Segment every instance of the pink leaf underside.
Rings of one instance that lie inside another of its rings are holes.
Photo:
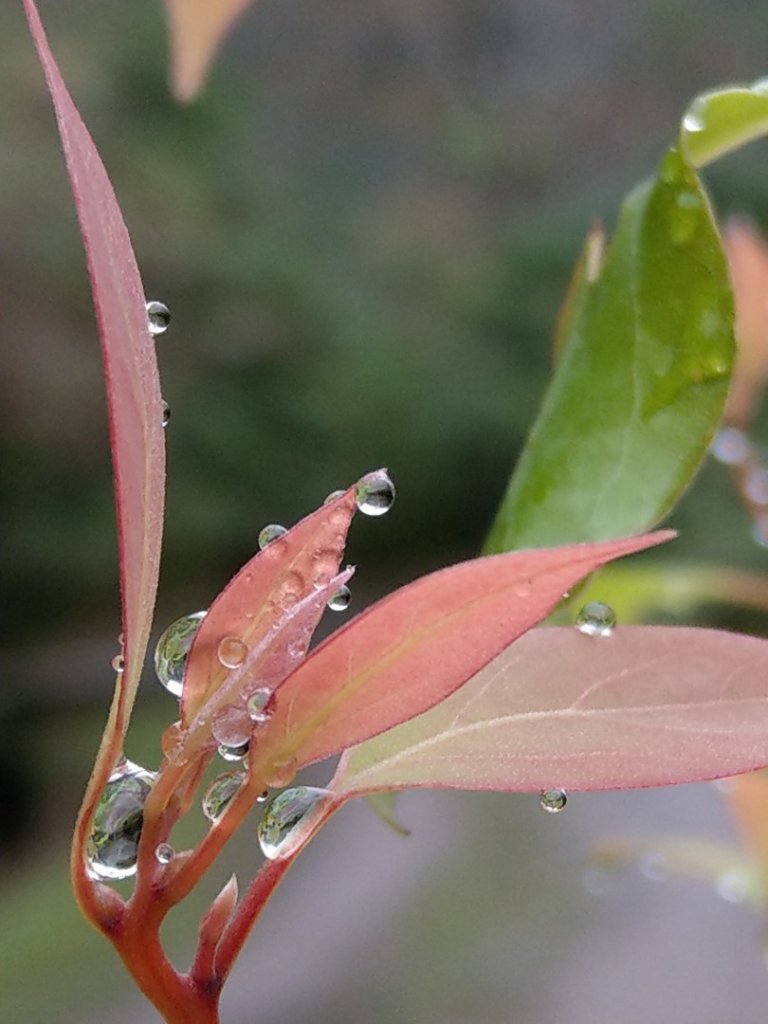
[[[752,637],[695,628],[619,627],[611,638],[585,636],[573,628],[534,629],[499,656],[447,700],[424,715],[346,752],[332,786],[340,795],[351,796],[381,789],[424,787],[533,792],[545,789],[592,790],[674,784],[742,773],[768,764],[768,642]]]
[[[289,532],[256,554],[217,597],[203,620],[190,651],[185,674],[180,719],[184,728],[207,725],[212,714],[221,707],[242,700],[252,688],[276,689],[305,656],[312,635],[331,595],[353,574],[351,569],[338,573],[347,533],[356,508],[354,487],[299,522]],[[229,636],[243,642],[249,651],[245,662],[234,671],[223,667],[218,656],[220,642]]]
[[[105,373],[118,524],[125,667],[124,692],[132,695],[138,682],[149,636],[158,580],[164,501],[165,455],[162,402],[154,345],[149,334],[143,288],[131,244],[112,186],[93,142],[69,94],[52,55],[33,0],[24,0],[28,20],[52,97],[88,263]]]
[[[269,727],[260,741],[264,756],[295,757],[300,765],[320,760],[411,718],[443,700],[517,638],[543,618],[576,582],[609,560],[653,546],[673,536],[669,531],[624,540],[518,552],[483,558],[450,567],[415,581],[366,610],[324,642],[288,677],[280,691]]]
[[[181,101],[190,101],[196,97],[203,85],[216,51],[236,20],[253,0],[166,0],[166,5],[171,47],[171,84],[174,95]]]

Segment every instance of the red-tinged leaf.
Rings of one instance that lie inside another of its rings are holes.
[[[216,51],[236,20],[249,5],[252,0],[167,0],[166,7],[170,33],[171,53],[171,87],[176,98],[181,101],[190,101],[196,97],[203,85]]]
[[[354,487],[335,500],[324,505],[255,555],[217,597],[203,620],[190,651],[183,686],[181,721],[183,728],[189,728],[213,695],[220,693],[225,683],[227,691],[243,690],[249,680],[258,675],[257,685],[275,688],[305,654],[312,634],[331,594],[349,578],[350,572],[337,576],[348,530],[356,508]],[[225,668],[219,658],[219,646],[223,639],[230,637],[242,642],[249,651],[247,659],[237,672]],[[217,707],[227,698],[225,693],[217,703]]]
[[[608,560],[652,546],[674,536],[669,531],[625,540],[519,552],[474,560],[423,577],[369,608],[319,646],[283,684],[270,724],[259,744],[258,760],[265,763],[271,757],[295,757],[300,765],[320,760],[423,712],[445,698],[551,610],[573,584]]]
[[[558,787],[570,790],[594,790],[674,784],[736,774],[768,764],[768,641],[752,637],[693,628],[619,627],[611,638],[585,636],[573,627],[534,629],[499,656],[454,695],[425,714],[348,752],[331,787],[342,797],[383,789],[431,787],[510,791],[536,791]]]
[[[164,500],[165,453],[162,420],[162,403],[154,346],[149,334],[143,289],[131,243],[109,179],[91,138],[76,109],[53,58],[33,0],[24,0],[28,20],[52,97],[86,253],[101,344],[106,382],[117,513],[120,562],[125,668],[120,702],[116,708],[119,729],[124,727],[139,678],[150,630],[158,579]]]

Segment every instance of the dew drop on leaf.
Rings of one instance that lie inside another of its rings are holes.
[[[228,772],[217,777],[208,788],[202,799],[202,812],[208,820],[214,823],[218,822],[246,780],[246,774],[242,772]]]
[[[171,417],[171,410],[169,405],[165,402],[163,402],[162,407],[162,426],[166,427],[170,421]]]
[[[551,789],[540,792],[539,803],[542,809],[551,814],[558,813],[564,809],[567,803],[567,795],[565,790],[561,789]]]
[[[251,721],[256,724],[261,725],[267,722],[271,716],[272,711],[268,706],[273,692],[267,688],[259,688],[252,693],[248,698],[246,704],[246,709]]]
[[[119,674],[123,674],[125,667],[125,660],[122,654],[117,654],[112,660],[111,665],[114,671]]]
[[[237,745],[231,745],[221,744],[218,748],[218,752],[221,758],[226,761],[233,762],[240,761],[246,757],[248,753],[250,744],[246,741]]]
[[[328,608],[333,611],[339,612],[344,611],[348,608],[351,600],[351,591],[348,586],[342,585],[332,596],[328,602]]]
[[[158,862],[163,865],[169,864],[173,859],[175,852],[172,846],[167,843],[160,843],[155,850],[155,856]]]
[[[685,131],[691,133],[697,133],[702,131],[706,128],[705,117],[707,102],[704,97],[699,97],[691,103],[683,118],[682,126]]]
[[[288,531],[284,526],[277,524],[269,524],[263,527],[258,536],[258,546],[262,551],[275,541],[286,535]]]
[[[246,659],[248,654],[248,647],[243,641],[236,637],[225,637],[220,642],[218,646],[217,653],[218,660],[224,668],[231,669],[235,669],[242,665]]]
[[[193,641],[206,612],[201,611],[179,618],[165,630],[159,639],[155,650],[154,661],[157,676],[164,688],[175,697],[181,697],[183,677],[187,658]]]
[[[356,486],[356,504],[361,513],[371,516],[380,516],[388,512],[395,500],[395,490],[393,482],[385,471],[378,471],[365,475]]]
[[[746,461],[749,456],[751,447],[749,439],[743,431],[734,427],[723,427],[716,434],[710,447],[711,454],[717,461],[725,465],[738,465]]]
[[[168,329],[171,319],[170,311],[164,303],[155,300],[146,302],[146,310],[150,334],[153,336],[157,336],[163,333]]]
[[[576,618],[576,625],[580,632],[588,636],[603,637],[610,637],[616,625],[616,615],[612,607],[604,602],[595,601],[587,604],[581,609]]]
[[[295,777],[298,769],[298,764],[295,757],[291,757],[276,762],[272,765],[270,773],[266,779],[267,785],[271,788],[281,788],[290,784]]]
[[[144,805],[156,778],[154,774],[127,760],[122,760],[111,775],[97,805],[86,850],[89,873],[95,878],[106,880],[118,880],[128,878],[135,874],[138,851],[138,845],[142,830]]]
[[[324,803],[331,796],[328,790],[311,787],[297,787],[283,792],[274,797],[265,807],[258,829],[258,837],[261,849],[265,857],[271,860],[292,855],[310,835]]]

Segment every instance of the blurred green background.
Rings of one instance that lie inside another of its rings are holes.
[[[398,487],[398,505],[384,521],[357,523],[350,542],[357,607],[408,578],[478,552],[547,380],[552,326],[582,237],[596,214],[612,224],[620,197],[657,162],[691,96],[712,85],[755,78],[768,72],[768,25],[762,5],[748,2],[583,0],[365,0],[261,0],[236,28],[199,103],[179,109],[166,93],[166,32],[160,1],[51,0],[40,7],[59,63],[108,167],[133,238],[148,295],[168,303],[175,319],[157,348],[170,407],[168,513],[157,627],[206,604],[251,552],[265,522],[291,523],[366,470],[388,465]],[[696,888],[663,889],[633,878],[602,902],[579,886],[584,848],[607,832],[679,831],[731,837],[716,793],[694,789],[574,798],[566,815],[543,821],[534,798],[417,794],[403,799],[403,816],[416,834],[406,842],[388,834],[363,807],[349,809],[308,852],[266,915],[225,1000],[226,1024],[297,1021],[522,1024],[758,1022],[768,989],[758,955],[758,922]],[[67,838],[106,712],[119,615],[111,484],[97,341],[81,248],[50,107],[19,4],[0,6],[0,274],[4,655],[0,711],[0,1022],[153,1021],[108,949],[78,918],[67,889]],[[683,533],[675,555],[758,568],[765,561],[720,467],[707,467],[673,520]],[[768,225],[767,150],[762,144],[714,168],[708,179],[721,211],[746,211]],[[148,677],[129,756],[151,766],[158,760],[158,732],[174,715],[166,694]],[[245,876],[256,858],[251,835],[231,855]],[[192,925],[187,915],[169,938],[184,958]]]

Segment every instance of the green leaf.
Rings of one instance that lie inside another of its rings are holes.
[[[369,807],[381,820],[385,824],[400,836],[407,837],[411,835],[411,831],[401,823],[397,815],[396,801],[397,793],[390,791],[383,791],[370,794],[365,798]]]
[[[688,109],[682,121],[680,137],[681,148],[693,166],[700,168],[758,138],[768,133],[768,78],[756,81],[751,87],[735,87],[707,92],[696,98]]]
[[[675,148],[662,161],[657,177],[639,186],[625,201],[615,237],[597,277],[581,274],[570,297],[561,358],[527,445],[518,464],[487,545],[489,551],[613,537],[644,530],[667,513],[691,479],[708,446],[724,405],[734,352],[732,300],[725,259],[708,201],[694,169]]]

